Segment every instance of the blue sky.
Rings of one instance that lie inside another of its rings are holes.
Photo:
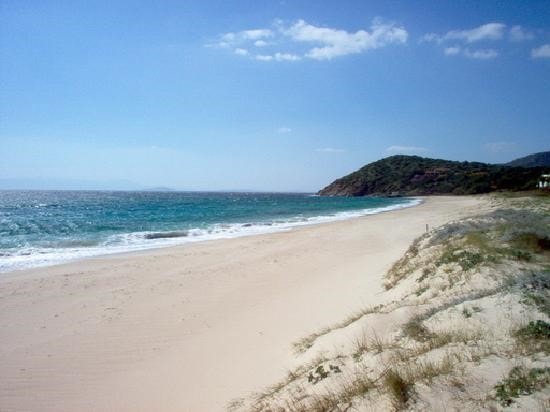
[[[313,191],[373,160],[399,153],[458,160],[501,162],[550,148],[550,5],[548,1],[154,1],[55,1],[1,1],[0,8],[0,181],[54,182],[59,188],[92,181],[108,187],[132,182],[137,187],[165,186],[193,190],[234,190]]]

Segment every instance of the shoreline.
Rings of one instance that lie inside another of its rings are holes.
[[[481,197],[429,197],[419,206],[326,224],[312,225],[296,230],[128,253],[15,272],[0,278],[0,324],[3,343],[0,353],[0,402],[5,410],[149,411],[200,411],[223,410],[231,399],[249,394],[282,377],[296,360],[291,347],[292,343],[362,307],[380,303],[383,274],[404,252],[415,238],[424,233],[426,222],[432,228],[461,217],[479,213],[489,203]]]
[[[197,236],[189,236],[187,231],[179,231],[187,233],[183,236],[169,236],[169,234],[177,232],[177,230],[171,230],[164,232],[145,232],[144,239],[157,240],[149,245],[143,244],[114,245],[109,247],[101,246],[95,246],[87,248],[69,249],[50,253],[54,256],[43,257],[44,261],[40,261],[27,267],[15,267],[4,271],[0,260],[0,277],[34,269],[60,265],[75,262],[83,262],[89,259],[93,259],[151,251],[159,249],[185,246],[198,243],[278,233],[295,230],[306,227],[344,221],[417,206],[422,203],[422,197],[409,197],[409,202],[395,205],[373,208],[337,212],[331,215],[322,215],[309,217],[301,221],[292,221],[266,224],[244,223],[226,224],[230,227],[241,227],[240,232],[224,231],[212,234],[208,233]],[[16,255],[11,257],[22,260],[44,256],[40,254],[34,255]],[[156,238],[146,238],[151,234],[163,234],[167,235]],[[133,231],[122,235],[130,236],[137,235]],[[224,222],[217,225],[225,226]],[[64,253],[69,256],[61,257]],[[75,254],[80,256],[70,257]]]

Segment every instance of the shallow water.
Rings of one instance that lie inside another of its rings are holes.
[[[148,192],[68,191],[0,191],[0,272],[58,263],[83,257],[166,246],[210,239],[233,237],[286,230],[294,226],[337,220],[409,206],[419,202],[414,198],[320,197],[309,194],[261,193]]]

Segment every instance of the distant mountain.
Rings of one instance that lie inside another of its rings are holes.
[[[468,194],[485,193],[497,190],[525,190],[535,188],[540,175],[545,169],[540,167],[529,168],[494,165],[476,162],[463,162],[426,158],[415,156],[396,155],[373,162],[348,175],[336,180],[317,194],[324,196],[407,195],[454,194]]]
[[[137,190],[141,187],[133,182],[126,180],[120,180],[98,181],[71,179],[47,178],[22,178],[0,179],[0,190]]]
[[[151,192],[170,192],[177,191],[177,190],[172,188],[166,187],[154,187],[150,188],[147,188],[142,190],[142,191]]]
[[[526,167],[550,167],[550,151],[546,151],[544,152],[540,152],[529,155],[512,161],[506,164],[507,166]]]

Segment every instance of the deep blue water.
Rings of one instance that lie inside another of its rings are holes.
[[[341,219],[403,207],[415,203],[415,199],[399,198],[372,198],[318,197],[307,194],[255,193],[145,192],[67,191],[0,191],[0,272],[61,262],[72,259],[109,253],[151,248],[195,241],[285,230],[294,226]]]

